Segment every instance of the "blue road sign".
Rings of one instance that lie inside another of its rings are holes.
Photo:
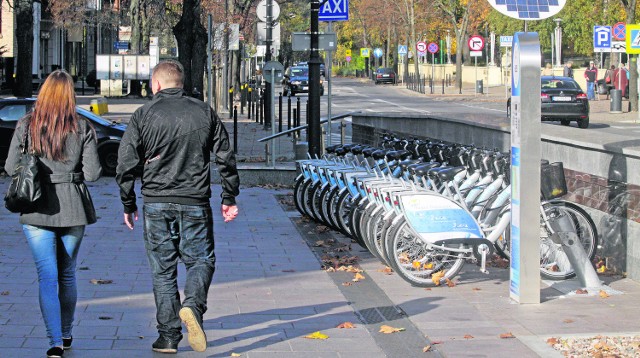
[[[401,55],[406,55],[408,53],[408,49],[406,45],[398,45],[398,54]]]
[[[437,52],[439,48],[437,44],[433,42],[431,42],[430,44],[429,42],[427,49],[429,53],[433,54]]]
[[[626,37],[626,23],[620,22],[618,22],[613,26],[612,33],[614,39],[620,41],[624,41]]]
[[[348,21],[348,0],[328,0],[320,7],[319,16],[319,21]]]
[[[608,52],[611,47],[611,26],[594,26],[594,33],[593,37],[594,45],[594,52]]]
[[[375,48],[373,52],[374,56],[378,58],[382,57],[383,53],[383,50],[379,48]]]
[[[123,41],[115,41],[114,44],[114,49],[117,50],[125,50],[129,49],[129,42]]]

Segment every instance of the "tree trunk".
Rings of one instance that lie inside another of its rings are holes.
[[[143,16],[141,12],[141,7],[140,0],[131,0],[129,9],[131,26],[130,50],[131,54],[136,55],[140,53],[139,51],[140,45],[139,47],[141,36],[141,24]]]
[[[33,93],[32,85],[33,39],[33,0],[15,0],[14,8],[16,19],[16,29],[15,33],[17,48],[17,55],[16,84],[14,88],[13,94],[18,97],[31,97]]]
[[[185,79],[184,88],[187,93],[191,94],[194,87],[202,92],[204,70],[204,66],[206,62],[206,48],[207,40],[206,31],[200,20],[201,8],[201,4],[199,0],[184,0],[183,5],[183,9],[180,20],[173,28],[173,33],[177,40],[179,55],[179,60],[184,68]]]

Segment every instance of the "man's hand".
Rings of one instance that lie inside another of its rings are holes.
[[[223,204],[221,208],[222,215],[224,219],[224,222],[229,222],[233,220],[237,217],[238,213],[238,209],[236,205],[232,205],[228,206]]]
[[[134,226],[134,221],[138,221],[138,211],[136,210],[135,212],[131,213],[124,213],[124,222],[129,229],[132,230],[133,230]]]

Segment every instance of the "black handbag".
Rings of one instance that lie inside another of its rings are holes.
[[[4,199],[6,208],[10,211],[16,213],[29,213],[37,211],[38,203],[42,195],[39,171],[39,158],[28,151],[28,139],[29,125],[27,124],[22,138],[20,159],[16,165],[12,179]]]

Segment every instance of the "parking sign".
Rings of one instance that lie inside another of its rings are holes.
[[[594,42],[594,52],[609,52],[611,48],[611,26],[594,26],[593,40]]]

